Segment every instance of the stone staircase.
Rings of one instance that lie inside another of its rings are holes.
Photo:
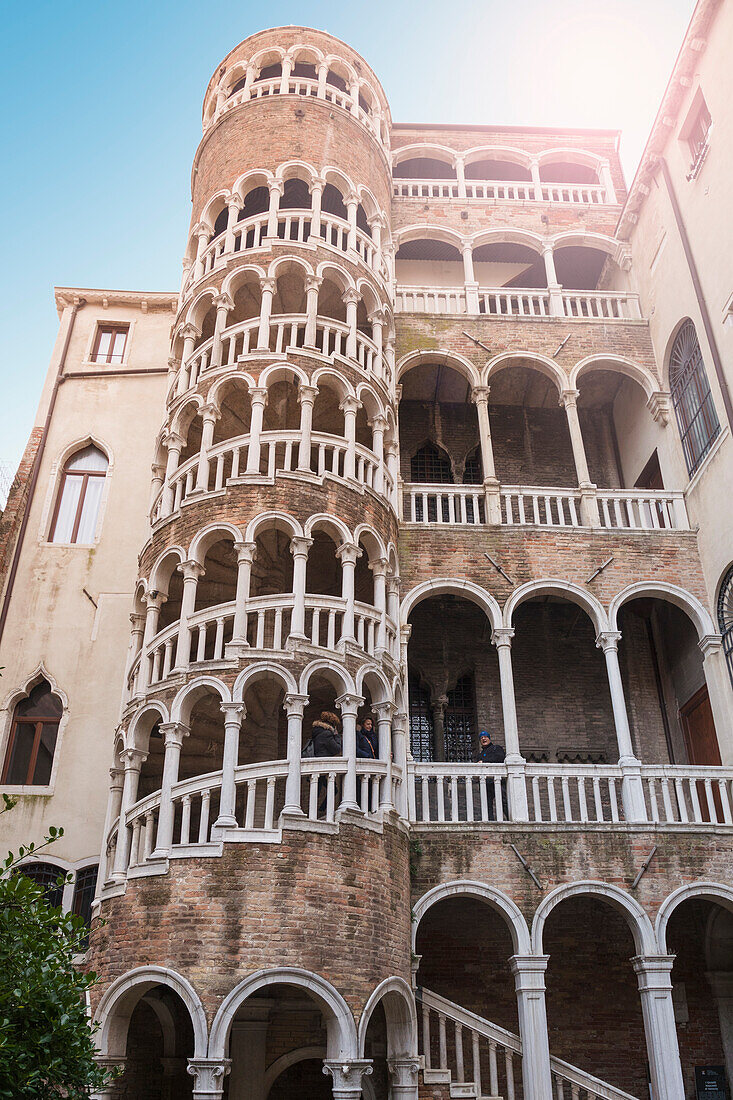
[[[522,1096],[522,1044],[518,1036],[442,997],[420,987],[416,993],[422,1012],[421,1049],[423,1068],[419,1095],[421,1100],[449,1100],[453,1098],[470,1098],[474,1100],[519,1100]],[[554,1100],[638,1100],[629,1094],[560,1059],[551,1057],[550,1062]]]

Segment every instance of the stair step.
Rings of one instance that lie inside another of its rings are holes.
[[[449,1092],[451,1098],[471,1098],[471,1100],[477,1100],[478,1096],[478,1090],[476,1084],[472,1082],[456,1083],[458,1082],[451,1082]]]
[[[423,1077],[425,1084],[450,1084],[451,1080],[451,1074],[449,1070],[435,1069],[430,1069],[426,1068],[423,1072]]]

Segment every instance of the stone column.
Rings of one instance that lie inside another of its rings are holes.
[[[653,1100],[684,1100],[685,1092],[682,1074],[672,996],[671,971],[675,956],[642,955],[631,959],[637,976],[642,1009]]]
[[[386,558],[379,558],[369,562],[369,568],[373,575],[374,591],[374,606],[380,615],[376,643],[375,647],[376,651],[375,656],[379,656],[386,651],[386,574],[389,562]]]
[[[478,314],[480,310],[478,292],[478,284],[475,279],[472,250],[472,242],[468,240],[462,241],[461,250],[463,259],[464,273],[464,279],[467,313],[472,314]]]
[[[377,214],[368,219],[368,222],[375,251],[374,271],[381,276],[382,272],[383,257],[382,248],[382,219],[381,215]]]
[[[245,73],[245,84],[242,90],[243,96],[243,101],[248,101],[251,97],[251,87],[258,73],[255,67],[251,65],[247,65]]]
[[[356,415],[362,403],[352,396],[347,396],[338,407],[344,414],[344,434],[347,444],[344,465],[344,477],[348,480],[354,480],[356,472]]]
[[[151,512],[155,505],[164,483],[165,465],[158,463],[153,463],[151,466],[152,479],[151,480],[151,492],[149,504],[149,509]]]
[[[717,1008],[722,1044],[729,1081],[733,1076],[733,972],[725,971],[712,971],[705,974]]]
[[[387,1064],[390,1076],[390,1100],[418,1100],[418,1076],[421,1063],[419,1057],[402,1057],[398,1058],[388,1058]]]
[[[143,694],[149,685],[150,675],[150,662],[148,656],[148,648],[158,629],[158,624],[160,609],[167,599],[167,595],[159,592],[147,594],[145,598],[146,608],[145,626],[138,679],[137,694]]]
[[[220,1100],[223,1096],[223,1079],[231,1070],[231,1059],[202,1059],[190,1058],[188,1062],[188,1072],[194,1079],[192,1094],[192,1100]]]
[[[555,267],[553,250],[552,245],[546,244],[543,248],[543,258],[545,265],[546,275],[549,293],[550,305],[550,316],[564,316],[564,309],[561,288],[558,282]]]
[[[399,631],[399,617],[401,578],[398,576],[389,575],[387,579],[387,615],[394,625],[395,628],[396,638]],[[391,655],[397,664],[399,663],[399,654],[397,644]]]
[[[515,955],[510,960],[517,997],[519,1024],[523,1055],[522,1060],[523,1093],[526,1100],[549,1100],[553,1097],[545,998],[545,974],[549,956]]]
[[[398,511],[398,483],[399,475],[398,452],[398,446],[396,442],[392,441],[388,441],[385,445],[386,462],[387,470],[390,476],[392,483],[392,487],[390,493],[390,502],[396,511]]]
[[[233,194],[227,201],[228,213],[228,217],[225,241],[225,253],[230,254],[234,252],[234,246],[235,242],[234,231],[239,218],[240,204],[239,196]]]
[[[596,492],[596,486],[591,482],[577,408],[578,390],[565,390],[560,396],[560,403],[565,409],[579,488],[581,492],[581,517],[584,525],[596,528],[600,527],[600,522]]]
[[[251,402],[251,417],[246,470],[246,474],[250,476],[260,476],[261,439],[264,411],[268,398],[267,388],[254,387],[249,391]]]
[[[213,369],[222,365],[222,333],[226,326],[227,315],[230,310],[234,308],[234,303],[231,297],[227,293],[218,294],[212,301],[216,308],[216,318],[212,344],[211,365]]]
[[[130,620],[132,626],[124,678],[125,689],[127,689],[128,682],[131,670],[136,658],[142,650],[146,616],[138,613],[131,613]]]
[[[261,277],[259,281],[262,293],[257,345],[257,350],[269,350],[270,326],[272,303],[276,286],[276,281],[274,277]]]
[[[282,61],[281,68],[282,72],[281,73],[280,94],[289,94],[289,84],[290,76],[292,71],[293,61],[292,57],[286,55]]]
[[[369,425],[372,429],[372,449],[377,460],[373,487],[376,492],[382,493],[384,489],[384,435],[388,425],[386,417],[380,414],[370,420]]]
[[[345,204],[347,208],[348,232],[348,239],[347,244],[348,250],[356,251],[357,229],[357,212],[359,204],[359,196],[352,192],[345,197]]]
[[[346,348],[346,358],[357,359],[357,310],[360,299],[359,293],[354,289],[348,289],[342,296],[342,300],[346,306],[346,323],[348,328],[348,332]]]
[[[720,635],[705,635],[698,644],[703,656],[703,666],[722,764],[726,766],[733,764],[733,700],[731,684]]]
[[[434,759],[437,761],[445,761],[445,732],[444,728],[445,710],[448,700],[447,695],[441,694],[436,701],[431,704],[433,720]]]
[[[463,156],[456,156],[455,159],[454,164],[456,172],[457,181],[458,197],[464,199],[467,197],[465,173],[465,162]]]
[[[308,695],[286,694],[284,700],[283,707],[287,716],[287,755],[288,771],[286,783],[285,798],[282,814],[303,816],[303,811],[301,805],[301,771],[302,725],[304,708],[308,701]]]
[[[318,64],[317,73],[318,79],[317,98],[325,99],[325,97],[328,72],[328,64],[325,60]]]
[[[252,565],[256,555],[256,542],[234,542],[235,550],[237,554],[237,583],[235,599],[235,614],[233,628],[232,645],[247,646],[247,606],[250,594],[251,572]]]
[[[341,560],[342,574],[342,588],[341,595],[345,605],[340,642],[356,643],[355,630],[355,569],[356,563],[362,552],[356,544],[345,542],[336,549],[336,556]]]
[[[534,197],[535,201],[543,201],[542,183],[540,176],[540,168],[539,163],[535,160],[533,160],[530,165],[531,174],[534,190]]]
[[[302,471],[311,472],[311,441],[313,410],[315,399],[318,393],[318,387],[300,384],[298,391],[298,399],[301,407],[300,420],[300,438],[298,452],[298,461],[297,468]]]
[[[358,100],[359,96],[359,84],[357,80],[349,86],[349,93],[351,98],[350,107],[350,113],[353,115],[358,116],[359,106]]]
[[[298,639],[307,640],[304,630],[305,622],[306,569],[309,549],[313,542],[312,539],[301,537],[293,537],[290,543],[290,551],[294,559],[293,582],[293,589],[294,599],[289,640]]]
[[[342,753],[346,760],[347,768],[344,779],[341,803],[339,809],[359,812],[360,808],[357,797],[356,750],[356,720],[359,707],[364,704],[364,698],[346,693],[335,700],[337,706],[341,712],[342,722]]]
[[[408,754],[407,731],[409,723],[409,716],[402,711],[394,715],[392,730],[394,764],[401,771],[401,780],[397,788],[396,808],[401,817],[407,819],[409,814],[408,805]]]
[[[617,199],[609,162],[603,159],[599,166],[599,177],[605,193],[605,202],[612,205],[617,203]]]
[[[387,762],[387,772],[380,784],[380,809],[387,811],[394,810],[394,805],[392,795],[392,717],[396,709],[391,702],[386,701],[372,705],[372,711],[377,715],[378,748],[379,760]]]
[[[510,819],[516,821],[528,821],[529,817],[525,776],[525,762],[520,751],[511,655],[511,644],[515,629],[508,627],[495,627],[492,631],[492,643],[496,646],[498,655],[505,743]]]
[[[501,524],[501,517],[500,484],[496,475],[490,424],[489,410],[488,406],[490,390],[489,386],[479,386],[472,389],[471,398],[477,409],[485,498],[486,519],[489,524]]]
[[[320,178],[316,178],[311,183],[309,188],[311,197],[311,228],[310,233],[311,237],[316,239],[317,243],[321,243],[322,196],[325,185],[325,181]]]
[[[268,186],[269,190],[269,199],[268,218],[266,234],[267,238],[273,238],[277,237],[277,224],[280,199],[284,192],[284,181],[277,179],[269,180]]]
[[[116,846],[112,876],[114,880],[121,882],[125,880],[130,859],[131,831],[126,824],[126,815],[137,800],[137,793],[140,773],[143,762],[147,759],[147,753],[134,747],[123,750],[122,756],[124,763],[124,777]]]
[[[124,769],[117,767],[112,767],[109,771],[110,781],[106,814],[103,834],[98,885],[97,889],[110,878],[109,856],[107,847],[110,831],[115,821],[119,818],[123,795],[124,779]]]
[[[317,322],[319,289],[323,281],[319,276],[307,276],[305,280],[306,300],[306,311],[305,346],[311,348],[317,348]]]
[[[161,518],[170,515],[173,510],[175,499],[175,490],[172,484],[172,478],[178,468],[181,452],[185,446],[186,441],[178,434],[170,432],[163,439],[163,444],[167,450],[167,456],[164,489],[161,512]]]
[[[160,724],[160,730],[165,739],[165,752],[161,785],[158,822],[155,848],[151,855],[151,859],[163,859],[168,857],[172,843],[174,822],[174,805],[172,799],[172,788],[178,781],[180,759],[183,741],[190,731],[186,726],[176,722]]]
[[[639,761],[634,754],[618,658],[618,643],[622,634],[617,631],[604,631],[597,636],[596,647],[603,649],[607,668],[607,673],[619,753],[619,764],[623,770],[622,789],[622,799],[625,819],[631,822],[645,822],[647,818]]]
[[[190,636],[189,619],[194,612],[198,580],[205,572],[204,568],[196,561],[190,560],[180,564],[176,569],[183,575],[183,590],[179,620],[179,629],[178,633],[174,667],[175,671],[182,671],[188,668],[190,661]]]
[[[225,725],[219,817],[214,825],[214,829],[237,828],[235,812],[236,806],[236,792],[235,771],[238,764],[240,731],[242,722],[247,713],[243,703],[227,702],[220,705],[224,715]]]
[[[211,232],[211,227],[201,224],[194,229],[197,237],[197,252],[194,267],[194,282],[202,277],[204,273],[203,253],[208,245]]]
[[[364,1077],[372,1073],[372,1060],[333,1061],[324,1059],[323,1072],[331,1076],[333,1080],[333,1094],[334,1100],[359,1100],[362,1096],[362,1081]]]
[[[199,411],[203,424],[195,487],[191,492],[200,493],[208,492],[210,463],[209,454],[212,445],[216,422],[222,417],[218,408],[212,404],[208,404],[201,407]]]

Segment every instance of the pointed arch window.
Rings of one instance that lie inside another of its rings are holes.
[[[722,638],[722,643],[730,678],[733,686],[733,564],[731,564],[724,577],[719,592],[717,609],[718,623]]]
[[[687,319],[682,325],[674,341],[670,356],[670,387],[688,472],[691,477],[698,468],[720,432],[720,426],[715,408],[695,327],[691,320]]]
[[[432,761],[434,757],[434,732],[432,712],[430,701],[430,691],[427,685],[421,682],[419,674],[410,669],[408,681],[411,753],[414,759],[420,761]]]
[[[64,466],[49,536],[51,542],[69,544],[92,544],[95,536],[104,483],[108,468],[108,460],[101,450],[91,444],[72,455]]]
[[[448,700],[445,712],[444,726],[445,736],[445,758],[450,761],[465,762],[471,761],[477,734],[474,678],[472,673],[468,673],[457,680],[454,688],[447,693]]]
[[[42,889],[44,894],[44,899],[49,907],[58,908],[62,906],[64,889],[63,884],[65,873],[61,867],[49,863],[39,862],[31,862],[21,866],[14,872],[29,879]]]
[[[413,483],[443,484],[453,484],[453,478],[450,459],[446,452],[432,443],[427,443],[412,456],[411,463],[411,479]]]
[[[2,784],[44,786],[50,783],[52,767],[59,725],[62,714],[62,705],[46,680],[42,679],[16,706],[14,711],[9,742],[1,779]]]

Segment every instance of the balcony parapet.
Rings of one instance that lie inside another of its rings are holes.
[[[574,184],[544,183],[536,184],[532,181],[482,180],[466,180],[462,183],[457,179],[409,179],[393,178],[393,197],[400,199],[456,199],[463,203],[467,201],[499,201],[543,203],[560,203],[593,206],[615,204],[608,196],[603,184]]]
[[[564,318],[568,320],[637,323],[647,323],[642,316],[639,295],[628,292],[604,292],[555,289],[485,288],[480,287],[475,291],[462,287],[397,286],[395,297],[395,312],[464,315],[480,315],[526,319]]]

